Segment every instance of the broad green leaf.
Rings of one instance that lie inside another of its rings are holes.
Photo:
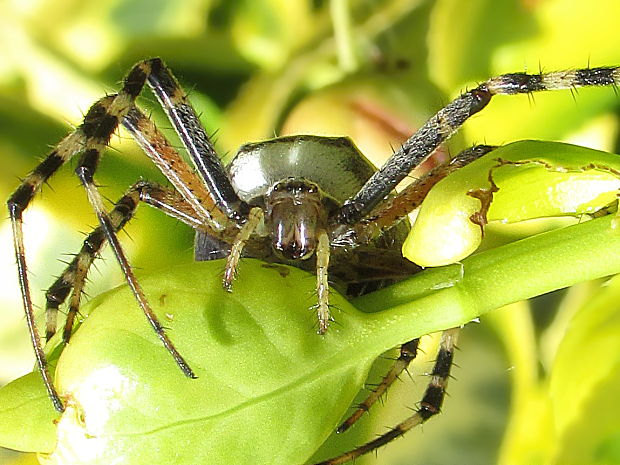
[[[17,450],[31,452],[50,452],[54,449],[56,438],[56,426],[53,421],[58,415],[53,408],[38,372],[34,372],[17,379],[0,389],[0,436],[3,440],[1,446]]]
[[[175,343],[197,373],[198,380],[185,379],[153,334],[140,313],[134,309],[131,294],[123,288],[93,302],[94,310],[64,352],[57,371],[58,387],[67,397],[67,410],[58,424],[59,447],[43,463],[109,463],[116,459],[128,464],[151,463],[295,463],[311,454],[326,437],[360,387],[374,356],[366,351],[354,350],[359,356],[354,358],[346,349],[353,341],[342,333],[361,334],[365,332],[359,314],[345,301],[334,294],[332,303],[342,310],[342,327],[321,338],[313,331],[314,317],[310,311],[312,282],[297,270],[251,262],[243,264],[233,294],[226,293],[218,282],[222,264],[217,262],[177,270],[172,274],[145,278],[142,282]],[[304,441],[299,440],[300,431],[304,432]]]
[[[576,216],[586,213],[593,213],[613,202],[620,187],[620,159],[617,155],[567,144],[536,141],[519,141],[496,149],[440,182],[427,196],[403,249],[405,257],[422,266],[439,266],[461,260],[476,250],[482,239],[482,228],[470,220],[471,215],[481,210],[481,201],[470,195],[473,191],[490,188],[489,174],[499,189],[493,195],[487,218],[489,222],[511,223],[535,218],[559,216]]]
[[[458,326],[491,309],[580,281],[620,272],[620,235],[610,227],[611,216],[556,230],[472,256],[460,265],[431,269],[395,286],[355,300],[356,305],[375,313],[361,313],[336,294],[332,295],[337,324],[323,338],[313,332],[314,316],[311,311],[313,278],[297,269],[245,260],[232,295],[220,289],[221,262],[198,263],[145,277],[141,282],[171,337],[200,377],[196,381],[184,378],[148,326],[125,286],[90,301],[90,314],[60,357],[55,379],[68,405],[58,424],[56,448],[51,455],[42,455],[43,463],[54,464],[161,463],[191,464],[204,462],[258,464],[302,464],[331,432],[362,384],[374,358],[399,343],[441,329]],[[12,440],[9,432],[0,442],[4,444]]]
[[[587,463],[592,464],[609,464],[618,463],[620,459],[620,406],[616,400],[620,389],[620,317],[618,301],[620,295],[620,279],[614,278],[595,299],[582,307],[572,320],[559,348],[550,377],[549,395],[553,422],[558,439],[547,463],[567,465]]]

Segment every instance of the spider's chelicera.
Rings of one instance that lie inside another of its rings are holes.
[[[191,368],[172,343],[151,308],[116,236],[132,217],[140,201],[186,223],[196,230],[195,257],[197,261],[227,257],[223,285],[230,291],[241,255],[290,264],[316,272],[318,333],[325,333],[332,319],[330,314],[328,275],[348,295],[360,294],[415,272],[418,268],[401,256],[400,247],[407,231],[406,214],[418,207],[432,186],[451,172],[491,151],[493,147],[476,145],[422,176],[396,195],[393,188],[457,130],[469,117],[483,109],[496,94],[514,94],[588,86],[617,86],[620,82],[620,68],[597,68],[537,74],[514,73],[495,77],[460,95],[426,122],[377,172],[348,138],[304,135],[283,137],[243,146],[229,166],[224,167],[195,112],[174,76],[158,57],[138,63],[130,70],[119,93],[103,97],[89,109],[82,124],[57,145],[26,178],[8,200],[24,308],[38,366],[50,397],[57,411],[65,409],[50,377],[41,339],[35,324],[22,234],[22,215],[45,181],[78,152],[81,156],[76,171],[101,224],[87,236],[79,253],[46,293],[46,339],[56,332],[58,307],[70,298],[62,341],[69,341],[89,267],[107,242],[111,246],[137,302],[160,339],[186,376],[195,377]],[[119,125],[123,125],[171,183],[172,188],[145,181],[136,182],[107,212],[93,178],[99,159]],[[449,375],[458,329],[445,330],[427,390],[413,415],[378,438],[352,451],[321,463],[332,465],[346,462],[387,443],[440,411]],[[151,87],[175,129],[195,166],[191,168],[153,123],[134,103],[146,83]],[[375,390],[338,429],[346,430],[371,406],[416,356],[418,339],[402,345],[398,361]]]

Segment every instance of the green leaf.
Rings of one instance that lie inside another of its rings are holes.
[[[62,355],[57,372],[58,387],[67,399],[67,410],[58,424],[59,446],[45,463],[109,463],[120,460],[124,463],[301,463],[327,436],[361,386],[375,353],[346,350],[353,339],[346,334],[364,334],[361,316],[343,299],[333,294],[333,304],[343,311],[338,318],[344,327],[334,329],[324,338],[313,331],[314,315],[308,308],[312,303],[312,282],[299,270],[247,261],[240,269],[241,276],[232,294],[225,292],[220,283],[221,262],[199,264],[143,279],[142,283],[174,341],[198,375],[197,381],[184,378],[137,309],[128,288],[120,288],[90,303],[92,312]]]
[[[620,387],[620,313],[617,308],[620,295],[620,280],[617,276],[606,286],[596,298],[581,308],[572,320],[559,348],[550,378],[549,395],[553,422],[558,440],[549,462],[567,465],[587,463],[592,464],[607,464],[618,463],[620,442],[620,406],[616,400]],[[594,415],[597,421],[592,421]]]
[[[437,266],[456,262],[469,255],[478,248],[482,239],[482,229],[471,221],[471,215],[481,210],[481,202],[469,194],[473,191],[490,188],[489,174],[499,189],[493,196],[487,218],[489,222],[511,223],[535,218],[559,216],[577,216],[587,213],[593,213],[613,202],[620,187],[620,159],[617,155],[563,143],[535,141],[520,141],[500,147],[443,180],[432,190],[425,200],[410,234],[403,248],[404,256],[422,266]]]
[[[54,421],[58,416],[50,401],[39,373],[33,372],[9,383],[0,390],[0,436],[3,447],[30,452],[50,452],[54,449],[56,438],[56,428]]]

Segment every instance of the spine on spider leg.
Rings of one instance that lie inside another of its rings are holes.
[[[34,350],[36,362],[38,367],[48,394],[52,402],[55,409],[59,412],[64,412],[64,406],[53,384],[53,381],[49,371],[47,358],[44,352],[40,336],[36,325],[30,291],[23,238],[22,221],[23,204],[19,203],[20,196],[24,193],[19,188],[14,195],[10,198],[8,203],[12,221],[14,244],[22,300],[31,341]]]
[[[80,250],[64,271],[46,292],[46,314],[56,314],[60,305],[64,303],[71,292],[71,296],[63,333],[63,342],[68,343],[72,333],[75,318],[79,311],[81,298],[89,269],[106,243],[106,237],[101,225],[92,231],[85,239]],[[115,231],[119,232],[133,216],[138,205],[141,187],[144,182],[139,182],[130,188],[116,203],[113,209],[108,215]],[[55,325],[48,328],[47,339],[55,333]]]
[[[26,270],[25,258],[19,256],[21,245],[23,241],[21,229],[22,214],[34,195],[41,187],[44,182],[63,165],[66,160],[57,150],[53,150],[28,176],[7,202],[11,217],[15,223],[20,223],[14,225],[15,235],[19,236],[15,242],[15,247],[17,255],[17,260],[20,276],[22,273],[22,268]],[[47,317],[46,328],[46,339],[49,339],[55,330],[56,324],[56,311],[46,312]],[[30,308],[29,286],[27,280],[21,280],[22,290],[27,289],[26,309]]]
[[[76,153],[82,150],[84,141],[83,133],[78,129],[63,139],[51,153],[28,175],[17,189],[9,198],[7,203],[12,225],[14,245],[18,274],[23,306],[36,361],[48,394],[56,410],[62,412],[65,408],[54,386],[49,372],[47,359],[43,350],[41,339],[35,322],[25,252],[22,215],[34,197],[40,190],[43,184],[66,162]]]
[[[69,341],[73,327],[74,318],[79,310],[79,298],[82,291],[87,272],[95,257],[105,242],[105,237],[100,227],[98,227],[88,235],[84,241],[81,249],[63,272],[46,292],[46,314],[55,316],[58,312],[59,306],[64,303],[73,289],[72,302],[65,323],[65,327],[63,333],[63,340],[65,343]],[[55,317],[52,325],[48,316],[48,325],[46,329],[46,339],[50,339],[56,332],[56,324]],[[75,301],[77,298],[77,305]]]
[[[254,206],[250,212],[248,220],[239,231],[232,245],[231,250],[227,258],[223,279],[223,286],[226,291],[231,292],[232,290],[232,285],[236,275],[238,264],[245,246],[250,237],[262,220],[264,213],[262,209]]]
[[[126,280],[135,298],[160,340],[186,376],[194,378],[194,374],[190,367],[171,342],[159,321],[153,312],[135,276],[127,258],[119,241],[112,221],[104,206],[102,197],[94,182],[94,175],[101,153],[106,146],[119,123],[134,106],[133,102],[137,93],[143,84],[145,76],[139,64],[130,73],[120,93],[103,98],[89,109],[83,123],[78,129],[84,137],[83,154],[79,164],[75,171],[86,191],[88,199],[96,214],[107,241],[110,245]]]
[[[160,58],[154,58],[143,63],[149,68],[147,81],[166,112],[176,131],[219,208],[231,219],[242,225],[248,218],[250,207],[240,199],[231,184],[219,157],[215,150],[211,141],[204,130],[196,113],[176,79]]]
[[[224,240],[235,236],[238,231],[238,225],[232,221],[218,208],[214,199],[202,180],[189,166],[164,135],[147,116],[134,106],[124,118],[122,123],[145,153],[149,157],[172,184],[176,190],[193,208],[194,216],[198,216],[204,224],[210,226],[209,231],[212,235]],[[176,199],[175,203],[186,204]]]
[[[408,367],[412,361],[416,358],[420,339],[418,338],[403,344],[400,349],[400,353],[390,370],[382,379],[380,383],[371,392],[357,407],[355,411],[337,428],[336,433],[342,433],[346,431],[361,418],[364,413],[368,412],[373,405],[385,394],[390,387]]]
[[[452,328],[443,332],[439,351],[431,376],[431,380],[420,403],[420,407],[408,418],[383,434],[363,445],[341,455],[313,465],[338,465],[346,463],[383,446],[406,433],[413,428],[423,423],[431,417],[439,413],[443,402],[453,360],[454,351],[458,336],[459,328]]]
[[[68,342],[71,336],[74,320],[79,310],[82,291],[90,268],[106,243],[106,237],[103,229],[100,225],[92,231],[85,239],[81,248],[63,272],[50,287],[46,293],[46,314],[54,317],[52,322],[48,316],[47,340],[56,332],[56,323],[55,319],[59,306],[63,304],[71,292],[71,297],[63,334],[63,341]],[[160,186],[155,183],[141,180],[131,186],[123,196],[115,203],[113,208],[108,214],[114,232],[118,234],[133,217],[140,202],[144,202],[193,227],[203,227],[194,210],[176,191]]]
[[[422,423],[440,412],[443,403],[451,369],[453,364],[454,352],[458,338],[459,328],[453,328],[443,332],[440,344],[440,348],[431,375],[431,380],[420,403],[420,406],[417,412]]]
[[[64,411],[63,404],[52,382],[47,365],[47,361],[35,322],[26,262],[23,234],[22,214],[46,180],[50,178],[61,166],[79,152],[85,153],[77,173],[83,175],[83,182],[92,186],[92,173],[97,164],[99,153],[108,143],[119,121],[132,105],[135,97],[145,83],[139,71],[133,70],[120,94],[103,97],[90,107],[81,125],[69,135],[60,141],[54,150],[27,177],[9,199],[8,204],[13,230],[14,243],[22,300],[30,335],[38,366],[48,393],[57,411]],[[55,330],[55,314],[51,312],[47,324],[48,334]]]
[[[101,195],[93,182],[93,173],[91,169],[96,163],[96,155],[86,152],[76,171],[81,182],[86,191],[91,206],[95,209],[100,225],[122,271],[126,281],[131,291],[151,326],[164,346],[168,351],[185,375],[191,378],[196,378],[194,372],[172,343],[150,305],[143,290],[138,281],[119,241],[112,220],[105,209]]]

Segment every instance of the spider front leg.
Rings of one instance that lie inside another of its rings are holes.
[[[349,226],[343,224],[334,226],[332,234],[332,243],[338,246],[353,248],[366,244],[377,238],[384,232],[392,228],[406,217],[411,212],[420,206],[433,187],[451,173],[469,164],[490,152],[497,147],[485,145],[478,145],[465,150],[446,163],[440,164],[415,180],[400,192],[392,197],[388,197],[365,217]]]
[[[534,74],[514,73],[501,75],[487,80],[473,89],[462,94],[440,110],[412,135],[401,147],[365,184],[361,189],[342,206],[336,217],[341,224],[354,224],[366,216],[417,166],[424,162],[441,144],[452,136],[470,117],[484,109],[495,95],[530,94],[534,92],[573,89],[579,87],[602,86],[618,86],[620,82],[620,67],[602,67]]]
[[[414,182],[398,195],[388,199],[390,192],[417,166],[426,160],[434,151],[466,122],[468,118],[485,108],[494,96],[500,94],[509,95],[592,86],[617,86],[620,82],[620,67],[605,67],[529,75],[524,73],[505,74],[488,80],[471,90],[462,94],[432,117],[414,134],[401,147],[364,185],[357,193],[345,202],[338,212],[332,216],[332,245],[353,248],[369,242],[400,221],[423,201],[432,186],[448,174],[493,149],[486,146],[475,147],[459,155],[448,165],[441,165]],[[361,413],[357,411],[343,426],[346,430]],[[372,394],[361,407],[366,408],[379,397]]]
[[[450,375],[454,353],[460,328],[453,328],[443,332],[441,337],[440,346],[433,370],[430,374],[431,379],[415,413],[379,437],[353,450],[334,458],[323,461],[314,465],[339,465],[351,461],[384,445],[401,436],[411,429],[427,420],[440,412]]]

